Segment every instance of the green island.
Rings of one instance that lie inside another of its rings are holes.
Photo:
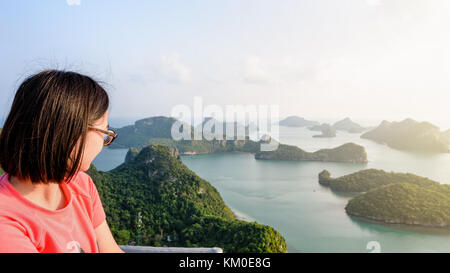
[[[367,163],[367,155],[364,147],[353,143],[347,143],[333,149],[322,149],[312,153],[303,150],[296,146],[287,145],[283,144],[279,144],[278,149],[274,151],[260,151],[255,154],[255,159],[268,160],[278,160],[301,161],[318,161],[337,162],[360,163]]]
[[[450,185],[442,184],[427,178],[408,173],[402,173],[386,172],[381,170],[370,169],[337,178],[331,178],[330,173],[324,169],[319,175],[319,184],[330,187],[333,191],[344,192],[364,192],[349,200],[345,208],[347,214],[369,220],[392,224],[401,224],[432,227],[446,227],[450,226]]]
[[[126,126],[121,128],[113,128],[120,135],[109,148],[129,148],[134,147],[138,149],[150,145],[161,145],[175,147],[179,150],[180,154],[195,154],[210,153],[233,152],[245,152],[255,154],[255,159],[288,160],[311,161],[327,161],[340,162],[363,163],[367,162],[367,156],[364,147],[352,143],[348,143],[333,149],[325,149],[317,151],[313,153],[306,152],[297,147],[283,144],[279,144],[277,151],[260,152],[260,147],[261,143],[267,143],[267,140],[263,141],[254,141],[246,137],[244,139],[218,140],[214,139],[210,140],[203,139],[199,140],[182,140],[176,141],[171,138],[171,132],[172,124],[178,120],[168,117],[159,116],[139,120],[133,125]],[[191,126],[191,134],[195,131]],[[183,126],[190,126],[190,125],[183,124]]]
[[[330,187],[333,191],[342,192],[366,192],[377,187],[389,184],[402,182],[406,182],[422,186],[428,186],[437,183],[435,181],[409,173],[404,173],[386,172],[382,170],[374,169],[366,169],[347,175],[332,179],[330,174],[326,169],[319,174],[319,184]]]
[[[125,244],[132,240],[136,240],[137,245],[192,247],[220,247],[226,252],[234,252],[243,253],[254,252],[258,253],[283,252],[287,251],[285,240],[279,232],[269,226],[238,220],[224,202],[219,193],[213,186],[190,170],[183,164],[176,148],[158,145],[151,145],[141,149],[131,148],[127,154],[125,162],[111,171],[106,172],[98,171],[93,164],[87,172],[96,184],[113,234],[119,244]]]
[[[410,119],[406,119],[400,122],[392,122],[384,121],[376,128],[361,135],[361,138],[369,139],[381,143],[386,143],[389,147],[400,150],[425,152],[434,153],[446,153],[450,152],[449,148],[450,140],[444,136],[444,135],[437,126],[427,122],[420,122]]]

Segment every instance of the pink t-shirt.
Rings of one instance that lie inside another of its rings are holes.
[[[104,210],[95,185],[89,175],[80,171],[75,176],[69,184],[65,183],[59,184],[65,196],[66,204],[63,208],[56,210],[50,210],[35,204],[22,196],[9,182],[9,173],[0,176],[0,253],[7,252],[87,252],[99,252],[94,229],[100,225],[106,218]]]

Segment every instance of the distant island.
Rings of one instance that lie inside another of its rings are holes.
[[[385,172],[381,170],[370,169],[337,178],[331,178],[329,172],[325,170],[319,174],[319,183],[325,186],[329,186],[333,191],[348,192],[365,192],[351,199],[345,207],[347,214],[365,219],[386,223],[395,224],[402,224],[433,227],[446,227],[450,226],[450,185],[442,184],[432,180],[412,174],[404,173]]]
[[[364,147],[353,143],[348,143],[333,149],[324,149],[311,153],[303,150],[296,146],[287,145],[283,144],[279,144],[278,149],[274,151],[260,151],[255,154],[255,159],[266,160],[278,160],[301,161],[318,161],[337,162],[360,163],[367,163],[367,155]]]
[[[406,119],[400,122],[392,122],[384,121],[376,128],[362,135],[361,138],[369,139],[381,143],[386,143],[389,147],[400,150],[429,152],[436,153],[446,153],[450,151],[449,148],[450,141],[442,134],[437,126],[427,122],[418,122],[411,119]]]
[[[328,124],[324,123],[324,124],[317,126],[310,127],[310,131],[311,130],[317,131],[316,130],[323,132],[322,133],[321,135],[315,135],[312,137],[321,138],[329,138],[336,137],[336,131],[333,127]]]
[[[279,122],[280,127],[281,126],[290,127],[302,127],[315,126],[320,124],[318,123],[320,122],[307,120],[302,117],[294,116],[289,116]]]
[[[327,124],[329,123],[324,123],[320,125],[315,125],[308,128],[309,130],[314,131],[321,131],[323,135],[315,135],[312,137],[335,137],[336,135],[336,131],[344,131],[357,134],[357,133],[361,133],[368,130],[370,128],[365,128],[354,122],[349,118],[344,119],[337,122],[332,125]]]
[[[119,244],[126,244],[130,241],[138,240],[139,245],[181,247],[220,247],[226,252],[250,253],[287,252],[285,240],[279,232],[269,226],[238,220],[224,202],[219,193],[212,185],[198,176],[183,164],[176,148],[157,145],[151,145],[141,149],[131,148],[127,154],[125,162],[111,171],[106,172],[98,171],[93,164],[87,172],[96,184],[113,234]]]
[[[280,144],[277,150],[272,152],[260,152],[261,143],[265,143],[271,139],[261,141],[253,141],[247,137],[241,140],[236,139],[226,140],[208,140],[204,139],[200,140],[184,140],[176,141],[171,138],[170,131],[173,123],[177,121],[176,119],[162,116],[148,118],[136,121],[135,125],[131,125],[115,129],[119,136],[112,144],[110,148],[129,148],[133,147],[140,149],[149,145],[163,145],[177,148],[181,154],[191,155],[198,154],[229,152],[245,152],[255,154],[255,159],[262,159],[285,160],[282,158],[298,158],[293,160],[331,161],[336,162],[349,162],[356,163],[367,162],[367,156],[364,147],[354,144],[349,144],[343,145],[334,149],[326,149],[318,151],[314,153],[308,153],[295,146]],[[190,132],[193,132],[193,127]]]
[[[344,192],[366,192],[377,187],[389,184],[402,182],[406,182],[419,185],[426,186],[436,183],[435,181],[412,174],[408,173],[404,173],[386,172],[382,170],[374,169],[366,169],[352,174],[346,175],[336,178],[331,178],[330,173],[326,170],[325,170],[319,174],[319,184],[330,187],[333,191]]]
[[[334,129],[340,131],[346,131],[350,133],[354,133],[356,134],[361,133],[368,130],[368,128],[363,127],[358,124],[354,122],[349,118],[348,117],[344,119],[333,124],[332,127]]]

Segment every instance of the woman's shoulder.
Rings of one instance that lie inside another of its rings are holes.
[[[71,189],[73,193],[86,196],[86,197],[90,198],[92,194],[92,187],[94,187],[93,181],[89,175],[83,171],[79,171],[72,180],[67,186]]]
[[[8,173],[5,173],[0,176],[0,211],[4,206],[5,205],[10,205],[12,200],[16,200],[17,199],[17,195],[15,191],[13,190],[11,185],[9,184]]]
[[[30,222],[30,218],[32,223],[35,219],[35,214],[31,213],[26,204],[24,204],[19,195],[13,188],[9,183],[7,173],[0,176],[0,222],[3,224],[7,223]]]

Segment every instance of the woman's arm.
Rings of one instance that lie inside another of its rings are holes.
[[[124,253],[117,244],[114,238],[113,237],[106,220],[104,220],[95,230],[98,245],[99,249],[99,252],[104,253]]]

